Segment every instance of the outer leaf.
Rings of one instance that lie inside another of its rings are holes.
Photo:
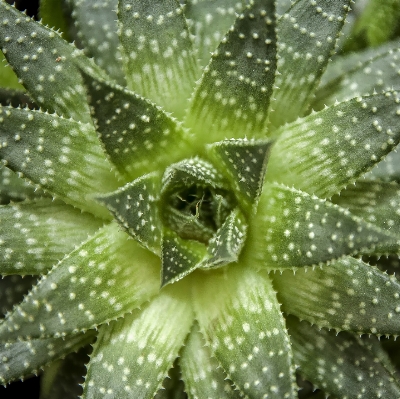
[[[277,270],[293,267],[311,266],[329,262],[345,255],[370,252],[376,248],[393,248],[397,251],[397,245],[393,237],[386,234],[378,228],[354,217],[346,210],[331,203],[297,190],[275,184],[267,184],[261,196],[258,213],[250,225],[245,253],[252,259],[257,260],[261,267]]]
[[[199,330],[197,325],[195,325],[183,349],[180,361],[185,386],[191,398],[205,398],[210,399],[214,398],[223,399],[238,399],[244,396],[240,391],[234,390],[233,383],[226,378],[226,375],[219,365],[215,358],[213,358],[210,349],[205,346],[205,342]]]
[[[14,274],[42,274],[46,272],[66,254],[73,250],[75,246],[88,238],[89,234],[93,234],[102,224],[102,220],[94,218],[91,214],[84,213],[60,202],[53,202],[49,199],[43,199],[30,202],[0,207],[0,223],[2,227],[0,235],[0,251],[4,254],[0,262],[0,271],[1,275]]]
[[[76,48],[61,39],[60,34],[44,26],[21,13],[5,2],[1,0],[0,5],[1,20],[0,27],[0,47],[3,52],[28,91],[39,105],[50,112],[55,112],[85,122],[90,122],[89,110],[83,95],[84,91],[79,72],[76,66],[79,58],[81,63],[89,65],[88,61],[85,62]]]
[[[101,397],[109,399],[115,398],[122,399],[127,398],[144,399],[153,398],[177,356],[186,336],[190,330],[193,320],[193,313],[189,302],[185,300],[186,290],[180,291],[175,285],[173,290],[164,289],[143,311],[137,311],[117,322],[102,327],[89,366],[84,388],[83,399],[88,399]],[[121,378],[114,378],[117,374]]]
[[[183,141],[184,131],[180,124],[158,107],[141,97],[120,87],[92,77],[83,72],[84,80],[88,91],[92,114],[99,134],[100,139],[109,158],[122,174],[131,180],[149,172],[156,170],[163,172],[166,166],[182,157],[182,150],[185,146]],[[157,165],[154,164],[154,159],[157,159]]]
[[[93,341],[95,335],[95,331],[90,331],[84,334],[69,335],[64,338],[30,339],[26,341],[20,341],[12,343],[5,343],[0,344],[0,354],[2,361],[0,364],[0,383],[6,384],[14,380],[20,379],[33,373],[36,374],[42,367],[51,362]]]
[[[118,0],[103,0],[94,2],[91,0],[68,0],[73,10],[72,16],[75,21],[75,27],[78,32],[78,36],[84,46],[86,53],[90,56],[94,57],[95,62],[109,74],[113,78],[121,84],[125,84],[125,78],[122,69],[121,54],[119,50],[119,39],[117,33],[118,28],[116,11],[118,6]]]
[[[119,183],[110,163],[106,160],[91,125],[84,124],[38,111],[0,107],[0,157],[10,169],[20,172],[33,182],[52,194],[58,196],[68,203],[90,212],[107,218],[109,213],[93,199],[94,195],[115,190]]]
[[[273,1],[254,0],[251,6],[246,7],[237,19],[234,25],[213,54],[212,59],[206,70],[191,102],[191,106],[187,118],[187,125],[192,127],[197,136],[202,136],[206,142],[215,142],[226,138],[261,137],[265,134],[267,118],[267,110],[270,99],[275,74],[276,62],[275,8]]]
[[[399,335],[400,326],[400,285],[397,279],[357,259],[347,257],[321,269],[308,270],[300,269],[294,274],[288,271],[274,277],[274,283],[284,311],[306,320],[320,327],[334,328],[338,331],[342,330],[353,331],[361,334],[366,333]]]
[[[141,1],[129,0],[120,0],[118,8],[118,16],[120,27],[119,32],[126,77],[129,88],[141,95],[162,105],[166,110],[174,112],[177,117],[182,117],[186,102],[192,92],[194,83],[198,76],[198,70],[195,55],[182,9],[176,0],[165,0],[161,2],[157,2],[150,0]]]
[[[337,336],[333,331],[329,332],[323,329],[319,330],[305,322],[298,322],[295,318],[290,318],[289,326],[295,361],[300,365],[300,369],[306,376],[310,380],[323,388],[325,392],[340,398],[344,397],[373,399],[380,398],[400,398],[400,388],[395,378],[378,359],[371,353],[371,349],[360,339],[348,333],[341,333]]]
[[[157,293],[159,287],[158,272],[158,258],[132,241],[127,241],[127,235],[119,231],[117,226],[108,225],[66,257],[47,274],[29,294],[0,325],[0,339],[4,342],[15,340],[21,337],[57,337],[86,330],[119,317],[137,307]]]
[[[260,398],[266,395],[270,398],[294,398],[293,379],[294,373],[291,363],[291,349],[283,318],[270,281],[267,275],[257,273],[249,268],[248,264],[241,263],[229,269],[229,273],[215,273],[197,276],[193,299],[195,305],[196,317],[207,342],[211,345],[211,350],[229,377],[238,388],[251,398]]]
[[[327,108],[322,111],[310,115],[282,128],[276,134],[280,136],[275,145],[269,161],[269,174],[273,179],[324,198],[329,198],[371,168],[400,142],[400,99],[397,92],[387,92],[383,94],[361,97]]]
[[[349,8],[349,0],[326,1],[322,0],[299,0],[279,19],[278,26],[279,45],[278,52],[278,74],[275,84],[276,86],[271,104],[270,122],[276,127],[293,120],[304,112],[310,103],[310,98],[316,86],[328,63],[329,58],[334,51],[335,45]]]

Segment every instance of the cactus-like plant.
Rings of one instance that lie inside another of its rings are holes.
[[[340,34],[350,8],[351,0],[299,0],[295,2],[267,0],[162,0],[68,0],[81,50],[61,38],[61,33],[35,21],[0,0],[0,48],[28,94],[1,89],[2,100],[13,104],[0,107],[1,206],[0,211],[1,290],[0,357],[0,382],[5,384],[44,369],[42,397],[47,398],[159,398],[186,395],[190,398],[297,398],[296,371],[333,398],[400,398],[400,387],[394,366],[376,337],[400,334],[400,284],[396,277],[370,264],[382,255],[400,253],[400,158],[394,151],[400,140],[399,43],[394,41],[328,62],[338,49]],[[85,378],[82,393],[78,384],[83,374]],[[30,106],[14,106],[22,101]]]

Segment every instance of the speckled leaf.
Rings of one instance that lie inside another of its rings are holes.
[[[298,0],[279,20],[277,28],[279,37],[278,58],[278,73],[271,103],[270,122],[276,127],[293,120],[304,112],[310,103],[310,99],[316,86],[328,63],[329,58],[334,51],[336,41],[343,24],[349,8],[350,0],[337,0],[333,1],[317,0]]]
[[[53,112],[85,122],[90,122],[89,110],[83,95],[84,91],[79,72],[76,66],[78,57],[84,64],[90,64],[81,57],[79,51],[72,45],[64,41],[57,32],[53,31],[21,13],[3,1],[0,1],[0,48],[5,54],[8,61],[13,67],[18,76],[37,103],[46,110]]]
[[[162,287],[168,284],[171,284],[185,277],[201,265],[201,261],[207,256],[207,251],[206,246],[197,241],[191,240],[185,240],[181,238],[175,233],[168,229],[164,229],[162,245],[162,261],[161,284]]]
[[[69,335],[63,338],[30,339],[26,341],[19,341],[11,343],[0,343],[0,357],[2,360],[0,363],[0,383],[5,384],[15,380],[20,379],[31,374],[37,374],[40,369],[47,364],[93,341],[96,333],[92,330],[83,334]]]
[[[226,176],[229,179],[237,197],[245,209],[250,212],[256,207],[258,198],[261,192],[272,142],[267,140],[249,140],[243,139],[241,140],[227,140],[209,145],[208,148],[215,161],[219,168]]]
[[[189,27],[190,31],[193,36],[193,43],[203,68],[210,62],[210,53],[216,50],[219,44],[235,21],[237,14],[241,13],[245,5],[250,2],[247,0],[220,0],[217,2],[214,0],[190,0],[185,3],[184,11]]]
[[[349,333],[343,332],[336,336],[335,331],[320,330],[305,322],[300,322],[294,318],[290,318],[288,322],[295,362],[300,366],[300,370],[309,380],[322,388],[327,393],[339,398],[363,398],[367,399],[390,398],[396,399],[400,398],[400,388],[395,376],[390,373],[377,357],[372,354],[369,346],[360,339]]]
[[[267,394],[269,398],[294,398],[294,372],[292,364],[290,343],[276,296],[268,276],[264,274],[259,274],[254,271],[246,264],[241,263],[237,266],[230,267],[228,275],[225,268],[219,273],[206,274],[197,276],[193,299],[195,307],[196,317],[206,340],[209,344],[214,355],[226,373],[238,388],[251,398],[260,398]]]
[[[0,261],[0,274],[5,275],[12,274],[33,275],[45,273],[68,253],[73,250],[75,246],[87,239],[89,235],[94,233],[102,225],[103,221],[95,218],[90,213],[85,213],[61,202],[54,202],[50,199],[39,199],[34,201],[4,206],[0,206],[0,222],[2,229],[0,233],[0,251],[3,255]]]
[[[222,41],[217,50],[213,53],[211,62],[207,67],[193,98],[187,118],[187,125],[192,127],[195,132],[204,137],[204,141],[211,142],[222,140],[226,138],[261,137],[265,134],[268,107],[275,75],[276,59],[275,10],[273,1],[255,0],[252,6],[248,6],[238,17],[233,27]]]
[[[301,119],[286,126],[276,133],[281,137],[275,142],[268,166],[268,176],[285,184],[308,192],[317,195],[322,198],[328,198],[337,193],[344,187],[372,168],[376,163],[393,149],[400,142],[400,99],[396,91],[361,97],[330,107]]]
[[[38,278],[37,276],[27,276],[11,275],[0,278],[0,317],[1,317],[11,310],[15,304],[17,304],[22,301],[24,297],[36,282]]]
[[[100,216],[108,217],[108,212],[94,200],[94,195],[115,190],[118,186],[119,180],[112,171],[112,166],[105,158],[92,126],[39,111],[32,111],[25,109],[14,109],[7,107],[0,107],[0,157],[9,168],[22,174],[28,179],[52,194],[61,198],[66,202]],[[91,178],[96,175],[96,179]]]
[[[286,270],[282,275],[274,274],[274,285],[278,291],[278,297],[282,305],[283,310],[320,327],[326,327],[330,329],[354,331],[361,334],[368,333],[383,335],[398,335],[400,330],[400,284],[395,277],[382,272],[378,269],[352,257],[346,257],[320,269],[316,268],[312,270],[301,268],[294,273]]]
[[[174,112],[177,117],[182,117],[195,82],[199,74],[195,53],[192,47],[188,28],[183,13],[183,9],[176,0],[165,0],[161,2],[150,0],[120,0],[118,6],[119,30],[120,41],[122,48],[122,55],[128,87],[139,94],[161,105],[168,111]]]
[[[399,248],[394,238],[378,228],[355,217],[343,208],[300,191],[276,184],[267,184],[261,196],[257,216],[250,225],[247,242],[245,249],[247,255],[257,260],[262,267],[273,270],[327,263],[348,254],[367,253],[372,251],[376,248],[391,249],[395,251]]]
[[[92,399],[101,397],[105,399],[123,399],[127,398],[144,399],[153,398],[162,383],[179,352],[189,331],[193,321],[193,314],[190,304],[186,300],[187,291],[174,288],[173,290],[163,289],[159,295],[145,308],[108,325],[102,327],[89,364],[84,389],[83,399]],[[116,374],[120,378],[115,378]]]
[[[154,173],[143,176],[120,188],[115,192],[97,198],[98,201],[106,206],[112,214],[114,218],[120,225],[125,230],[142,245],[157,254],[160,254],[161,238],[161,221],[159,215],[157,203],[159,194],[160,177]]]
[[[121,316],[142,304],[158,292],[159,286],[159,259],[147,250],[143,249],[132,240],[127,240],[127,235],[119,230],[119,226],[111,224],[105,227],[67,256],[40,280],[38,284],[0,325],[0,339],[4,342],[15,340],[21,337],[58,337],[92,328]]]
[[[226,378],[226,375],[212,354],[210,350],[205,344],[205,342],[196,324],[192,330],[182,352],[180,363],[181,368],[186,390],[190,398],[223,399],[238,399],[244,396],[241,392],[235,389],[232,382]]]
[[[158,170],[163,172],[166,166],[182,157],[181,151],[184,146],[183,136],[184,132],[180,124],[161,109],[147,100],[119,86],[115,86],[110,83],[96,79],[83,72],[84,79],[88,92],[92,115],[101,141],[109,158],[122,174],[126,176],[129,180],[137,178],[147,172]]]

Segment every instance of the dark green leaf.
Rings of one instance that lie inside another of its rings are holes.
[[[328,63],[330,57],[334,50],[337,39],[349,9],[350,0],[337,0],[333,1],[317,0],[298,0],[278,21],[279,46],[278,51],[278,73],[271,103],[270,122],[277,127],[287,122],[291,122],[304,112],[310,103],[313,92]]]
[[[14,311],[0,324],[0,338],[2,342],[12,341],[29,336],[41,338],[50,336],[57,337],[86,330],[119,317],[144,303],[157,293],[159,288],[159,258],[142,248],[132,240],[127,240],[128,236],[119,230],[118,225],[107,225],[91,238],[67,256],[46,275],[38,283],[20,305],[14,307]]]
[[[204,141],[211,142],[222,140],[226,138],[261,137],[265,134],[267,122],[267,112],[275,76],[276,60],[275,8],[273,1],[254,0],[238,17],[234,25],[212,56],[212,60],[206,68],[201,81],[192,99],[186,123],[192,128],[197,135],[203,137]]]
[[[320,327],[326,327],[330,329],[353,331],[361,334],[368,333],[383,335],[398,335],[400,330],[400,284],[395,277],[382,272],[378,269],[352,257],[346,257],[320,269],[316,268],[312,270],[301,268],[295,274],[288,270],[279,275],[274,276],[274,285],[278,291],[278,297],[282,304],[283,310]]]
[[[290,342],[273,288],[268,276],[264,274],[259,274],[252,270],[248,264],[241,264],[230,267],[228,274],[226,268],[203,275],[199,273],[196,277],[196,283],[193,298],[198,323],[213,354],[226,373],[227,377],[233,381],[237,388],[252,398],[260,398],[267,394],[269,398],[294,398],[294,371],[292,365]]]
[[[361,398],[365,399],[394,398],[400,397],[400,388],[396,377],[389,372],[385,366],[371,349],[369,345],[359,338],[349,333],[342,332],[337,335],[324,329],[319,330],[306,322],[300,322],[294,318],[290,318],[288,322],[295,362],[300,366],[300,370],[308,379],[322,388],[327,393],[339,398]]]
[[[151,0],[138,1],[134,0],[120,0],[118,5],[119,31],[120,40],[122,47],[122,55],[128,87],[132,90],[164,107],[168,111],[172,111],[178,118],[183,116],[187,101],[199,76],[199,72],[186,21],[183,14],[183,10],[176,0],[155,1]]]
[[[370,169],[395,147],[400,142],[400,99],[397,92],[385,92],[387,93],[355,98],[347,102],[343,102],[307,116],[280,129],[275,133],[281,137],[276,141],[269,161],[267,177],[316,195],[322,198],[328,198],[340,191]]]

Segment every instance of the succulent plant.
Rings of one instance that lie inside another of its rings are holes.
[[[400,386],[395,367],[378,337],[396,337],[400,332],[400,284],[393,272],[387,273],[381,255],[390,255],[396,270],[400,241],[400,156],[393,151],[400,142],[399,41],[390,41],[393,29],[380,36],[378,46],[347,55],[337,55],[346,38],[340,36],[352,1],[299,0],[295,2],[267,0],[163,0],[67,0],[77,35],[77,47],[62,38],[62,33],[30,18],[0,0],[0,48],[26,91],[9,89],[14,78],[9,67],[0,95],[8,105],[0,107],[0,158],[2,162],[0,188],[1,311],[4,316],[0,323],[0,382],[4,385],[43,370],[42,398],[184,398],[297,398],[296,375],[312,382],[325,395],[340,398],[400,398]]]

